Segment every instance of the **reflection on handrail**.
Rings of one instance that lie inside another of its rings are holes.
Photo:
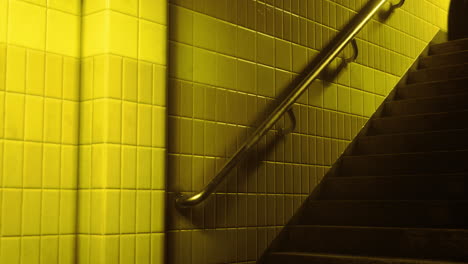
[[[228,161],[213,179],[199,192],[190,196],[186,196],[182,194],[178,195],[176,202],[179,207],[189,207],[199,204],[209,197],[232,170],[246,157],[246,155],[286,112],[290,111],[292,106],[309,86],[339,54],[356,36],[360,31],[372,18],[388,0],[370,0],[363,8],[351,21],[327,46],[312,63],[309,72],[296,87],[290,91],[288,95],[281,102],[258,127],[255,131]]]

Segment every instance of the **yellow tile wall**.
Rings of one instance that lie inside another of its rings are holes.
[[[77,177],[80,55],[79,47],[80,39],[80,0],[34,0],[26,1],[0,0],[0,251],[0,263],[22,263],[26,264],[43,263],[75,263],[76,233]]]
[[[118,263],[147,263],[164,264],[165,215],[166,107],[166,87],[167,5],[165,1],[157,0],[87,0],[83,2],[82,33],[82,64],[80,108],[80,133],[78,234],[77,263],[83,264]]]
[[[167,240],[168,264],[241,263],[254,263],[335,161],[439,29],[446,30],[448,0],[410,0],[384,23],[373,19],[357,38],[360,54],[356,62],[351,64],[332,82],[317,80],[293,107],[299,123],[296,130],[283,139],[278,139],[277,130],[272,130],[260,143],[254,156],[236,169],[216,193],[204,204],[193,209],[175,210],[174,197],[177,192],[199,191],[242,143],[257,122],[262,119],[274,100],[303,69],[306,65],[360,8],[367,0],[169,0],[169,23],[168,158]],[[276,128],[287,126],[282,119]],[[269,145],[267,153],[260,151]]]

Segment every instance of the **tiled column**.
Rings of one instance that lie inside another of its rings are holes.
[[[77,174],[78,140],[80,29],[80,0],[30,0],[26,1],[0,0],[0,263],[30,264],[41,263],[75,263]]]
[[[80,137],[79,218],[78,263],[164,263],[164,257],[165,138],[166,100],[166,2],[161,0],[119,0],[103,1],[90,0],[83,3],[82,79]]]

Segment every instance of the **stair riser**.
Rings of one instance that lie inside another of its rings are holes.
[[[393,175],[434,173],[432,174],[447,173],[462,173],[468,171],[468,156],[466,152],[439,152],[423,154],[419,153],[411,154],[387,155],[369,156],[349,156],[343,158],[340,170],[343,176],[366,176]]]
[[[401,257],[409,258],[440,259],[456,261],[461,261],[468,260],[468,233],[460,231],[416,229],[342,228],[334,228],[314,227],[310,227],[292,228],[289,232],[288,240],[283,244],[284,248],[280,251],[311,252],[322,253],[345,254],[364,256]]]
[[[292,254],[286,255],[286,253],[277,254],[277,253],[266,256],[265,264],[312,264],[310,263],[319,264],[457,264],[455,263],[448,263],[432,262],[421,260],[390,259],[382,259],[362,257],[357,257],[334,255],[325,256],[323,255],[302,255]]]
[[[423,58],[421,60],[419,63],[419,67],[420,69],[431,68],[439,67],[448,66],[466,63],[468,62],[468,52],[458,52],[456,53],[447,54],[441,55],[431,56]]]
[[[303,225],[367,226],[386,227],[415,227],[419,228],[423,227],[430,228],[463,228],[468,227],[468,204],[460,202],[431,202],[409,201],[341,201],[323,201],[309,203],[301,216],[298,224]]]
[[[414,114],[434,113],[443,112],[455,111],[460,110],[464,110],[468,109],[468,98],[465,96],[458,96],[460,97],[441,98],[424,100],[406,101],[396,101],[385,104],[384,115],[389,116],[409,115]]]
[[[361,177],[357,178],[349,177],[344,177],[325,180],[322,184],[320,191],[320,200],[453,200],[457,199],[468,200],[468,176],[453,176],[442,175],[438,176],[403,176],[381,177]]]
[[[468,131],[464,130],[459,131],[421,134],[412,134],[392,135],[382,136],[366,137],[359,140],[353,153],[355,155],[385,154],[396,153],[425,152],[447,150],[459,150],[468,149],[468,136],[467,138]]]
[[[397,98],[404,99],[412,99],[426,97],[433,97],[445,95],[464,93],[468,92],[468,79],[460,79],[451,81],[430,83],[425,84],[411,85],[399,88],[397,91]]]
[[[443,68],[437,68],[412,72],[408,76],[407,82],[410,83],[426,82],[435,81],[454,79],[461,78],[468,76],[468,66],[464,65],[464,66],[451,67]]]
[[[369,135],[389,134],[400,133],[422,132],[429,131],[437,131],[451,129],[463,129],[468,128],[468,112],[461,112],[459,113],[448,113],[432,115],[425,115],[396,118],[385,118],[373,120]]]
[[[429,51],[429,55],[436,55],[450,53],[463,51],[468,50],[468,41],[464,40],[463,41],[459,41],[450,43],[446,43],[439,45],[435,45],[431,47]]]

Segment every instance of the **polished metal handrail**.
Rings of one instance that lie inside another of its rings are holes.
[[[292,106],[309,86],[322,72],[355,37],[360,31],[373,17],[388,0],[370,0],[351,21],[328,45],[326,49],[322,52],[318,58],[318,62],[313,66],[307,75],[283,100],[269,115],[266,119],[228,161],[213,179],[199,192],[190,196],[179,194],[176,200],[177,205],[181,207],[187,207],[194,206],[202,202],[209,197],[210,194],[214,192],[218,185],[222,182],[232,169],[236,167],[240,161],[244,159],[246,155],[255,145],[273,126],[284,114],[290,110]],[[399,4],[391,6],[394,7],[401,4],[405,1],[403,0]]]

